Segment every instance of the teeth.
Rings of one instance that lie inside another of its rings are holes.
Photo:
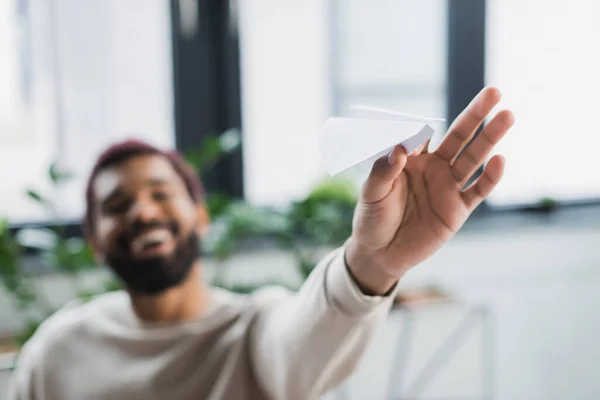
[[[151,245],[160,244],[164,242],[169,239],[170,234],[167,230],[163,229],[154,229],[156,230],[149,231],[138,236],[133,240],[131,244],[131,248],[133,252],[138,252],[143,251],[147,247]]]

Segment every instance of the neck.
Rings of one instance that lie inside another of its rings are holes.
[[[157,295],[143,295],[131,292],[130,293],[133,308],[135,313],[141,320],[151,322],[181,322],[191,320],[197,318],[204,312],[208,305],[208,297],[207,288],[202,284],[201,277],[201,269],[198,262],[193,266],[184,282],[180,285]]]

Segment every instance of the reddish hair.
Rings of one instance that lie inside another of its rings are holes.
[[[122,163],[133,157],[143,155],[156,155],[164,157],[168,160],[176,172],[182,179],[190,196],[194,202],[199,203],[203,200],[204,192],[200,181],[194,169],[182,156],[175,151],[169,151],[161,150],[151,145],[139,140],[129,139],[112,145],[105,149],[98,158],[93,168],[87,183],[86,192],[86,210],[83,223],[83,229],[86,235],[92,235],[95,231],[94,210],[95,195],[94,186],[94,182],[99,173],[105,169]]]

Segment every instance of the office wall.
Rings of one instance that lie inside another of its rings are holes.
[[[250,0],[239,2],[242,96],[244,147],[244,176],[247,199],[254,203],[285,205],[292,199],[304,195],[322,175],[317,139],[318,129],[330,112],[331,98],[331,87],[329,74],[328,3],[319,0],[289,1]]]

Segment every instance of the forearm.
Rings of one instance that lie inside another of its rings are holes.
[[[276,398],[296,398],[311,399],[336,386],[354,370],[378,326],[383,322],[392,303],[392,297],[365,296],[354,284],[344,264],[344,256],[341,249],[326,259],[315,269],[298,294],[280,303],[261,316],[254,335],[254,355],[259,378],[270,394]]]

